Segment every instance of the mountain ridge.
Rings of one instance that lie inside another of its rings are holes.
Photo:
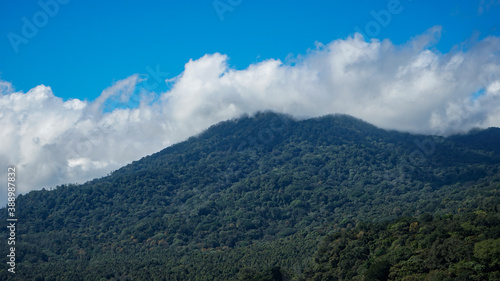
[[[84,275],[91,273],[78,267],[83,264],[97,268],[104,277],[109,266],[113,265],[112,254],[119,254],[124,265],[138,259],[141,265],[157,273],[147,276],[170,276],[172,280],[210,280],[199,277],[202,271],[217,280],[231,280],[243,272],[241,262],[232,267],[222,262],[213,268],[213,261],[205,252],[222,251],[217,257],[231,259],[244,256],[260,267],[264,266],[259,259],[259,251],[264,253],[268,263],[284,268],[302,270],[306,267],[319,239],[328,233],[349,230],[364,221],[381,222],[428,213],[439,215],[474,210],[486,202],[498,187],[500,156],[489,146],[468,146],[468,135],[447,138],[386,131],[354,117],[343,115],[327,116],[299,121],[280,114],[266,112],[218,123],[197,136],[129,164],[105,177],[79,185],[62,185],[51,191],[36,191],[18,197],[18,213],[23,222],[19,226],[20,243],[19,266],[29,278],[61,262]],[[125,267],[112,275],[148,280]],[[483,139],[496,138],[496,130],[483,132]],[[158,262],[151,264],[146,256],[150,251]],[[184,272],[181,265],[186,263],[191,266],[190,272]],[[199,262],[200,270],[194,267],[193,261]],[[167,265],[177,270],[160,269]],[[292,245],[303,245],[295,250]],[[58,273],[69,273],[61,268]]]

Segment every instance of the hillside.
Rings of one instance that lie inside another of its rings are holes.
[[[446,138],[386,131],[349,116],[336,115],[299,121],[272,113],[260,113],[255,116],[219,123],[201,134],[123,167],[108,176],[79,185],[63,185],[51,191],[36,191],[17,197],[18,230],[16,278],[20,280],[237,280],[286,280],[290,279],[335,280],[325,276],[335,269],[320,264],[326,260],[330,243],[339,237],[352,237],[364,224],[374,249],[391,250],[380,241],[393,239],[395,235],[381,231],[405,216],[411,223],[426,214],[437,219],[447,215],[463,221],[478,219],[464,215],[484,212],[490,217],[498,218],[500,177],[499,129],[494,128]],[[349,267],[352,272],[337,276],[360,277],[365,276],[375,260],[385,262],[384,255],[369,250],[355,267]],[[479,237],[481,229],[473,228],[474,243],[499,238],[497,232]],[[0,279],[14,278],[4,267],[0,271]],[[398,264],[380,264],[387,270]],[[6,221],[6,210],[1,210],[1,218]],[[455,263],[473,255],[461,256]],[[498,265],[493,264],[490,271],[498,270]],[[495,229],[496,223],[490,223],[487,227]]]

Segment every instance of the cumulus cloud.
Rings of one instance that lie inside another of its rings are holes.
[[[184,71],[178,76],[167,80],[171,85],[169,91],[156,95],[142,86],[145,80],[136,74],[117,82],[103,91],[100,97],[91,102],[76,99],[65,101],[55,96],[50,87],[39,85],[26,93],[15,92],[9,83],[0,81],[0,123],[1,129],[0,160],[3,168],[15,163],[19,170],[18,180],[19,192],[65,183],[80,182],[104,175],[124,165],[198,133],[217,122],[262,110],[271,110],[299,117],[311,117],[334,113],[350,114],[383,128],[414,132],[446,135],[463,132],[475,127],[500,126],[500,38],[488,37],[465,50],[442,54],[432,49],[432,44],[439,39],[441,29],[436,27],[402,45],[395,45],[388,40],[372,40],[368,43],[358,34],[326,44],[317,43],[316,48],[297,58],[293,64],[271,59],[253,64],[242,70],[232,69],[228,63],[228,56],[221,54],[209,54],[186,63]],[[116,106],[126,103],[134,98],[140,101],[133,108]],[[6,193],[0,199],[6,203]],[[106,108],[110,101],[115,106]]]

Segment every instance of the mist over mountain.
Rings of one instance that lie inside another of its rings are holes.
[[[388,276],[424,278],[433,274],[452,279],[463,275],[483,281],[498,275],[500,220],[498,194],[500,186],[500,129],[492,128],[448,137],[420,135],[384,130],[351,116],[333,115],[301,120],[270,112],[262,112],[252,116],[245,116],[217,124],[196,136],[127,165],[103,177],[78,185],[60,185],[53,190],[32,191],[17,198],[18,229],[17,278],[21,280],[97,280],[278,280],[387,280]],[[461,252],[445,260],[435,260],[445,250],[433,245],[446,242],[463,245]],[[425,267],[413,269],[407,265],[418,258]],[[0,278],[13,278],[2,268]],[[1,210],[1,219],[6,219],[6,210]],[[340,264],[339,258],[353,263]],[[400,235],[407,240],[395,242]],[[451,241],[451,232],[458,233]]]

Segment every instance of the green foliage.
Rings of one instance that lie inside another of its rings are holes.
[[[489,239],[476,243],[474,247],[474,256],[480,263],[484,265],[488,268],[495,269],[500,269],[500,238],[498,239]]]
[[[496,280],[500,275],[500,239],[496,238],[500,227],[500,223],[487,224],[481,228],[477,227],[483,225],[487,216],[499,219],[500,214],[496,208],[487,211],[482,210],[463,214],[439,216],[432,219],[402,218],[390,222],[359,225],[355,228],[341,233],[336,233],[328,235],[315,255],[315,264],[308,269],[305,274],[308,280],[357,280]],[[349,263],[343,262],[338,257],[350,258]],[[470,226],[476,226],[475,231],[470,231]]]
[[[59,280],[206,280],[286,280],[306,278],[300,273],[306,269],[322,280],[349,280],[360,276],[383,281],[390,263],[389,276],[425,275],[434,278],[452,276],[446,265],[455,265],[454,275],[477,271],[476,267],[494,272],[497,267],[494,246],[500,235],[497,225],[500,219],[493,210],[500,208],[498,197],[500,178],[497,129],[490,129],[463,136],[444,138],[385,131],[348,116],[330,116],[300,121],[272,113],[260,113],[253,117],[245,117],[213,126],[204,133],[125,166],[105,177],[79,185],[62,185],[51,191],[34,191],[18,197],[17,262],[20,281],[44,278]],[[447,224],[436,224],[436,220],[454,222],[449,230]],[[453,216],[464,212],[465,219],[456,221]],[[379,242],[380,233],[393,233]],[[328,242],[318,243],[328,233],[335,233],[327,236]],[[474,136],[481,140],[481,145],[473,144]],[[425,248],[431,249],[424,255],[418,252]],[[5,221],[5,209],[0,216]],[[470,242],[462,237],[473,237]],[[405,216],[387,225],[383,224]]]

